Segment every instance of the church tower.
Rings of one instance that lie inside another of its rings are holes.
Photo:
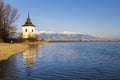
[[[25,39],[32,38],[36,38],[36,36],[35,25],[33,25],[29,16],[29,12],[28,15],[28,16],[24,25],[22,25],[22,38]]]

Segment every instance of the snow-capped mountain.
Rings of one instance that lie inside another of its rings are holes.
[[[77,32],[71,32],[67,31],[61,32],[56,32],[42,31],[38,31],[37,34],[39,35],[39,39],[42,39],[50,41],[75,41],[88,40],[95,40],[98,39],[94,36],[83,33]]]

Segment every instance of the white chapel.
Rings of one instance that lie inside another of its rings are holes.
[[[29,16],[29,12],[28,15],[28,16],[24,25],[22,25],[22,37],[23,39],[34,38],[36,37],[36,33],[35,28],[36,26],[32,24],[32,22]]]

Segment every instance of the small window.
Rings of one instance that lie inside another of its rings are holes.
[[[33,28],[32,31],[33,33]]]
[[[27,32],[27,29],[25,29],[25,32]]]

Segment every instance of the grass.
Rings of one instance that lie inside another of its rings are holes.
[[[30,47],[30,45],[42,44],[49,43],[46,41],[37,41],[35,42],[31,42],[17,43],[10,44],[8,43],[0,43],[0,61],[5,60],[12,56],[16,54],[24,51],[28,48]]]
[[[15,44],[17,43],[13,44],[1,43],[0,44],[0,61],[3,60],[7,59],[12,56],[25,50],[30,46],[23,44]]]

